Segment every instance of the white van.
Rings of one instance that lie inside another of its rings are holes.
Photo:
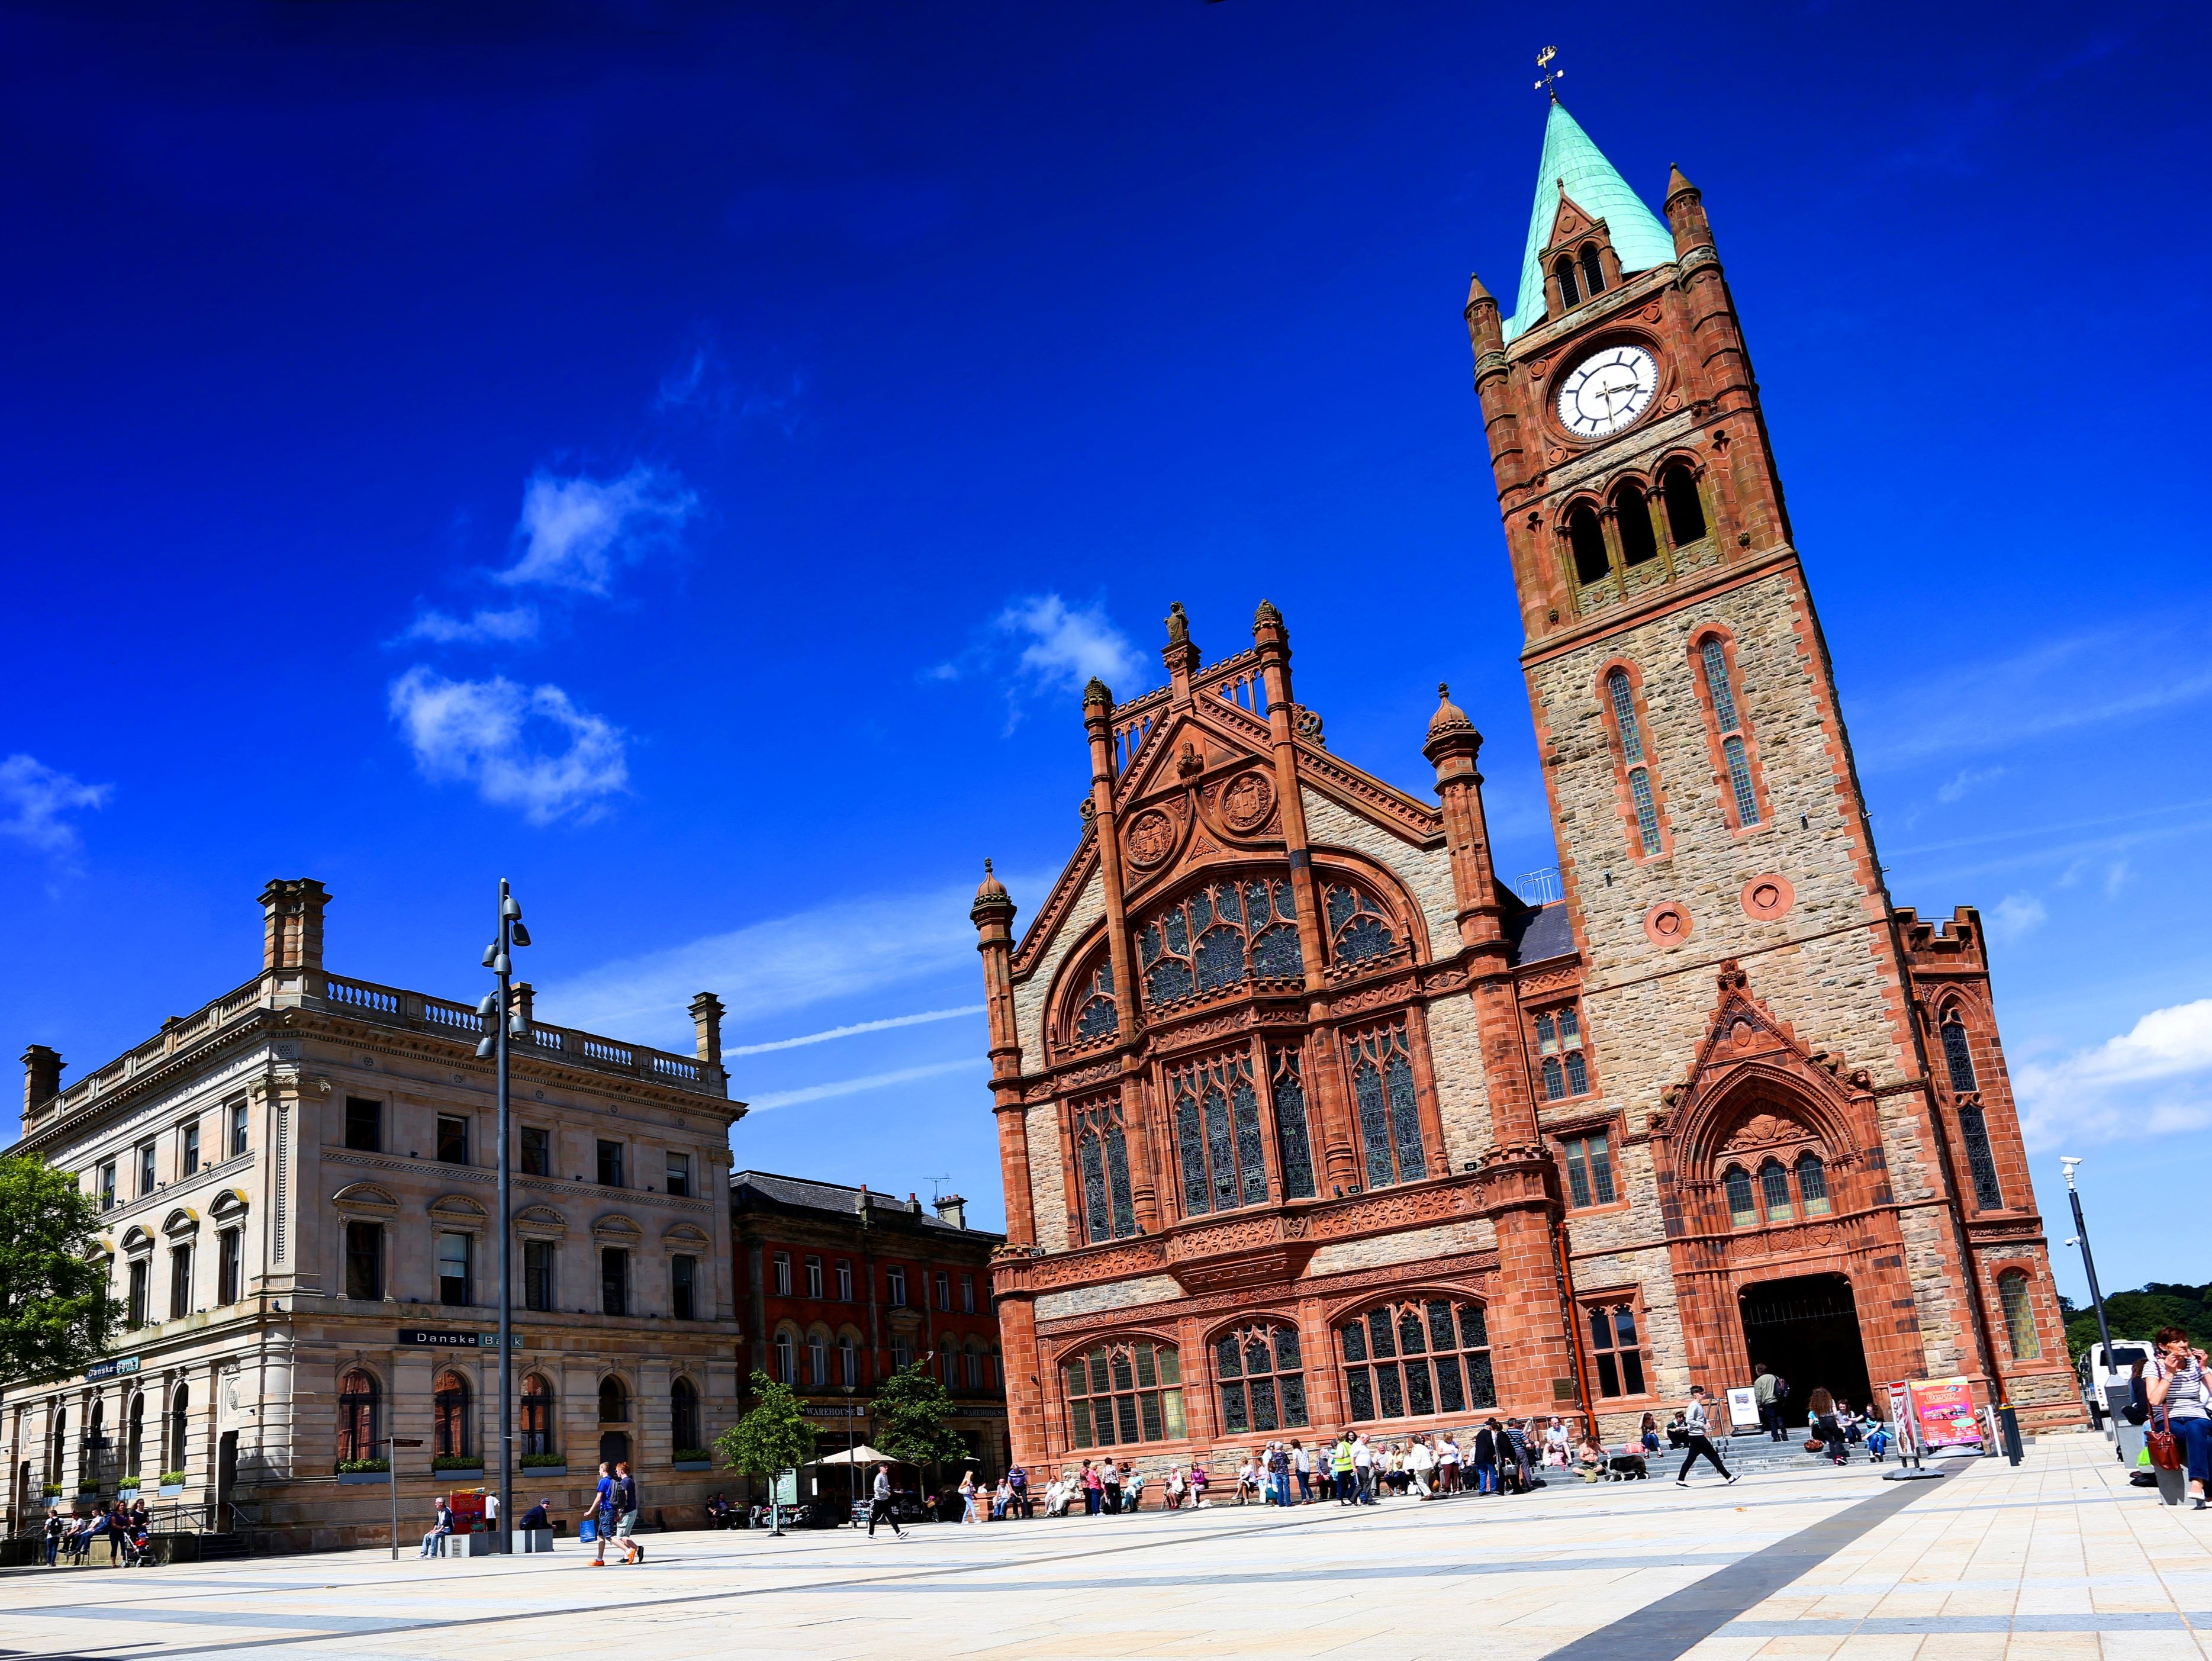
[[[2084,1402],[2091,1413],[2093,1424],[2100,1429],[2111,1409],[2108,1391],[2116,1389],[2121,1392],[2118,1401],[2124,1406],[2131,1384],[2134,1364],[2151,1360],[2153,1347],[2148,1340],[2113,1341],[2108,1364],[2104,1344],[2094,1342],[2084,1353],[2077,1366],[2077,1377]]]

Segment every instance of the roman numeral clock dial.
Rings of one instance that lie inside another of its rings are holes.
[[[1656,388],[1656,363],[1650,353],[1637,346],[1623,345],[1605,349],[1583,362],[1571,373],[1559,392],[1559,409],[1561,423],[1577,436],[1595,439],[1620,430],[1637,420],[1650,405]]]

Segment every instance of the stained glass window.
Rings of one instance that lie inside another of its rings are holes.
[[[1142,926],[1137,934],[1139,959],[1147,1001],[1155,1006],[1241,983],[1248,975],[1267,978],[1296,978],[1304,973],[1291,887],[1286,879],[1216,884],[1188,895]]]
[[[1624,759],[1631,767],[1641,764],[1644,759],[1644,749],[1629,678],[1625,671],[1616,668],[1607,675],[1608,692],[1612,701]]]
[[[1571,1203],[1577,1208],[1614,1203],[1616,1194],[1607,1136],[1601,1134],[1566,1139],[1562,1144],[1568,1177]]]
[[[1332,962],[1352,963],[1389,956],[1397,947],[1397,936],[1385,909],[1371,896],[1348,884],[1332,884],[1324,890],[1324,910],[1329,925]]]
[[[1587,1093],[1590,1086],[1577,1007],[1570,1005],[1563,1008],[1538,1014],[1534,1022],[1546,1099],[1555,1099]]]
[[[2012,1355],[2016,1360],[2034,1360],[2041,1358],[2041,1348],[2031,1298],[2028,1275],[2020,1269],[2008,1269],[1999,1274],[1998,1281],[2002,1307]]]
[[[1297,1333],[1292,1328],[1272,1325],[1245,1329],[1224,1335],[1215,1342],[1214,1354],[1224,1431],[1231,1435],[1306,1427],[1309,1423]]]
[[[1789,1220],[1794,1214],[1787,1172],[1778,1160],[1769,1160],[1760,1170],[1760,1183],[1766,1216],[1770,1221]]]
[[[1941,1028],[1942,1045],[1952,1090],[1961,1094],[1975,1092],[1978,1086],[1967,1035],[1964,1025],[1954,1013],[1946,1019]]]
[[[1796,1165],[1799,1195],[1804,1214],[1808,1217],[1828,1214],[1831,1208],[1823,1162],[1816,1153],[1808,1150],[1798,1157]]]
[[[1178,1350],[1138,1339],[1101,1345],[1064,1363],[1062,1372],[1073,1446],[1085,1448],[1180,1439],[1186,1434]]]
[[[1429,1298],[1380,1306],[1339,1327],[1337,1335],[1344,1372],[1346,1402],[1352,1421],[1453,1415],[1494,1407],[1495,1396],[1485,1315],[1481,1305]]]
[[[1134,1235],[1135,1226],[1125,1135],[1120,1119],[1118,1104],[1110,1099],[1077,1108],[1073,1127],[1075,1146],[1083,1237],[1091,1243]]]
[[[1757,1224],[1758,1217],[1750,1175],[1741,1167],[1731,1167],[1723,1175],[1723,1183],[1732,1226],[1739,1228]]]
[[[1639,767],[1632,770],[1629,776],[1632,796],[1637,818],[1642,852],[1648,856],[1661,852],[1662,845],[1658,829],[1655,800],[1650,782],[1648,770]]]
[[[1419,1110],[1404,1025],[1396,1022],[1352,1037],[1353,1089],[1367,1187],[1375,1188],[1417,1180],[1426,1174]]]
[[[1259,1104],[1249,1052],[1236,1051],[1204,1058],[1179,1067],[1170,1077],[1186,1214],[1199,1214],[1266,1202],[1267,1188]]]
[[[1300,1054],[1296,1049],[1278,1049],[1272,1050],[1272,1074],[1270,1082],[1285,1195],[1289,1199],[1310,1198],[1316,1193]]]
[[[1113,1034],[1117,1029],[1118,1018],[1110,957],[1101,959],[1080,999],[1074,1022],[1074,1037],[1077,1043],[1085,1043]]]
[[[1977,1102],[1960,1102],[1957,1110],[1971,1177],[1979,1208],[1985,1209],[2002,1208],[2003,1202],[1984,1111]]]

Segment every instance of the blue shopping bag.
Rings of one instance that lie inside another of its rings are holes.
[[[598,1536],[598,1527],[595,1518],[588,1517],[579,1522],[577,1537],[580,1542],[595,1542]]]

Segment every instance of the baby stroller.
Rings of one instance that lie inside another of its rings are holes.
[[[155,1566],[157,1560],[150,1532],[145,1528],[133,1524],[123,1533],[123,1567],[129,1568]]]

